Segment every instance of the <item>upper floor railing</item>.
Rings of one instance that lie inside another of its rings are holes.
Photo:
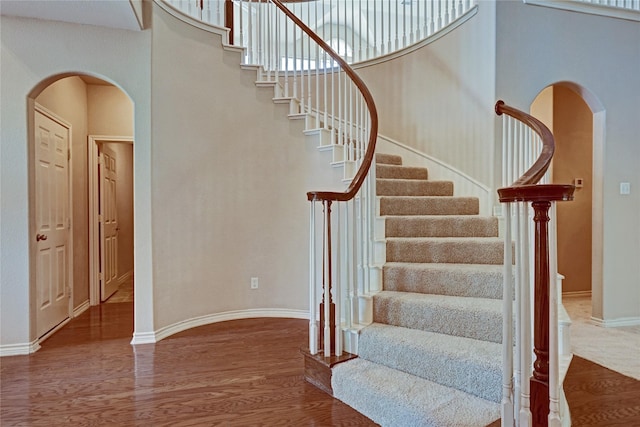
[[[535,118],[500,101],[496,105],[496,113],[503,116],[503,184],[507,186],[498,190],[499,198],[504,205],[505,229],[503,317],[503,362],[504,366],[502,412],[502,426],[561,426],[558,314],[557,267],[555,248],[555,228],[549,228],[550,215],[554,217],[552,206],[556,201],[572,200],[574,187],[570,185],[549,184],[548,169],[552,161],[555,145],[553,136],[547,127]],[[532,353],[537,356],[532,364]]]
[[[456,21],[474,7],[477,0],[289,0],[281,2],[349,63],[359,62],[387,55],[420,42]],[[193,17],[213,25],[230,28],[232,33],[229,43],[245,47],[249,58],[255,58],[263,52],[267,36],[278,38],[268,41],[272,45],[277,44],[281,52],[295,43],[294,39],[285,39],[285,34],[259,33],[276,24],[268,20],[281,19],[267,14],[268,2],[261,0],[167,0],[175,7]],[[259,30],[255,25],[256,19],[263,20]],[[282,21],[278,26],[293,25],[290,21]],[[298,36],[305,36],[301,31]]]

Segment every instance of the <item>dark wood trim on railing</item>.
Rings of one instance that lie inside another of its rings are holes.
[[[229,45],[234,45],[234,9],[233,0],[225,0],[224,10],[225,14],[225,27],[229,29],[228,40]]]
[[[534,210],[535,235],[534,252],[534,351],[536,358],[533,368],[533,374],[530,380],[530,405],[532,416],[532,425],[538,427],[548,427],[549,402],[549,307],[550,297],[549,293],[550,275],[548,225],[551,202],[573,200],[574,186],[559,184],[536,185],[549,168],[555,148],[555,142],[552,133],[542,122],[519,110],[508,106],[502,101],[497,101],[495,108],[497,115],[506,114],[526,124],[540,136],[543,145],[542,152],[532,167],[509,187],[498,189],[499,199],[501,203],[522,202],[531,202]]]
[[[346,191],[342,192],[316,191],[311,191],[306,194],[309,201],[321,201],[325,200],[340,201],[347,201],[353,199],[361,187],[368,173],[373,160],[377,138],[378,128],[378,122],[377,109],[371,93],[363,81],[348,63],[319,36],[286,7],[284,5],[282,0],[270,0],[284,13],[312,39],[320,47],[325,50],[355,84],[365,100],[370,115],[371,125],[369,139],[367,148],[361,164],[355,176]]]

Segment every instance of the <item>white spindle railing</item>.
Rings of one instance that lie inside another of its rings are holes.
[[[608,7],[613,7],[623,9],[633,10],[640,11],[640,0],[573,0],[579,2]]]
[[[364,61],[388,54],[420,42],[454,22],[475,6],[478,0],[312,0],[286,3],[287,7],[320,36],[349,63]],[[290,32],[275,33],[269,30],[269,21],[275,17],[259,7],[260,1],[233,0],[234,20],[234,44],[247,47],[248,63],[263,62],[257,52],[272,55],[272,59],[292,58],[290,51],[294,42],[302,33],[295,35]],[[225,0],[166,0],[171,4],[188,15],[213,25],[225,26]],[[260,50],[268,46],[271,50],[267,52]],[[322,59],[309,58],[314,63]],[[263,25],[255,26],[256,21],[260,21]],[[251,13],[259,15],[252,18]]]
[[[534,211],[527,201],[504,203],[505,234],[504,305],[503,353],[504,365],[502,411],[502,426],[532,426],[530,379],[533,373],[534,285]],[[561,426],[560,399],[561,389],[559,363],[558,295],[557,282],[557,243],[555,221],[555,202],[551,202],[549,236],[549,426]],[[542,140],[534,130],[519,120],[504,114],[502,136],[503,140],[502,181],[504,187],[509,187],[523,176],[540,156],[543,150]],[[540,179],[539,184],[550,184],[550,175],[549,171]]]

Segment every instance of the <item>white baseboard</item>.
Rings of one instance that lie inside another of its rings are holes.
[[[29,343],[10,344],[6,345],[0,345],[0,357],[9,356],[23,355],[27,355],[35,352],[40,349],[39,339],[37,339]]]
[[[640,317],[632,317],[612,319],[600,319],[591,317],[591,322],[599,326],[607,328],[629,326],[636,326],[640,325]]]
[[[118,284],[121,285],[126,282],[130,280],[133,276],[133,270],[131,270],[121,275],[118,279]]]
[[[80,304],[80,305],[73,309],[73,318],[77,317],[80,315],[90,307],[90,302],[87,298],[87,300]]]
[[[309,319],[309,312],[305,310],[271,309],[250,309],[248,310],[241,310],[212,314],[189,319],[161,328],[154,332],[150,332],[134,333],[131,343],[133,345],[155,343],[169,336],[193,328],[209,324],[233,320],[265,317],[282,318]]]
[[[588,291],[575,291],[563,292],[562,295],[563,298],[582,297],[591,297],[592,295],[592,291],[590,290]]]

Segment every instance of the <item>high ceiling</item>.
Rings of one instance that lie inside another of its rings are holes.
[[[136,14],[136,9],[141,12],[142,0],[9,0],[0,0],[0,14],[5,15],[76,23],[139,31],[141,27]]]

